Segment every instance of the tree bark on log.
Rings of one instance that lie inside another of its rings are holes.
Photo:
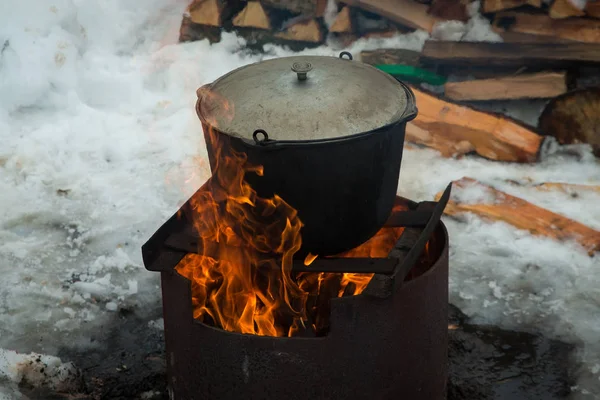
[[[428,6],[424,4],[418,3],[411,0],[340,0],[340,2],[351,6],[360,8],[366,11],[372,12],[402,25],[415,29],[421,29],[427,32],[431,33],[434,25],[438,19],[428,14]]]
[[[542,4],[541,0],[484,0],[482,6],[482,13],[487,14],[520,7],[525,5],[529,5],[535,7],[540,8]]]
[[[464,0],[433,0],[428,11],[429,14],[441,20],[457,20],[462,22],[466,22],[470,19],[467,9],[468,2]]]
[[[536,236],[543,236],[560,241],[576,241],[591,255],[600,249],[600,232],[578,222],[533,204],[527,201],[481,183],[471,178],[465,177],[453,183],[453,194],[444,211],[445,215],[455,216],[467,213],[473,213],[487,220],[496,221],[502,221],[522,230],[525,230]],[[460,191],[473,189],[482,194],[483,200],[477,203],[460,202]],[[442,193],[438,193],[435,199],[439,199]]]
[[[584,10],[586,14],[587,15],[594,18],[599,18],[600,20],[600,1],[590,1],[588,0],[588,1]]]
[[[425,64],[444,65],[459,65],[475,67],[526,67],[539,68],[580,66],[582,64],[600,64],[600,45],[587,43],[501,43],[437,41],[429,40],[425,44],[421,54],[421,62]]]
[[[376,50],[362,51],[360,54],[361,61],[370,65],[393,64],[400,64],[414,66],[416,67],[420,65],[420,53],[416,51],[403,49],[391,49],[384,48]]]
[[[290,11],[294,13],[313,15],[317,15],[317,10],[318,0],[260,0],[263,4],[270,7],[282,9]]]
[[[583,89],[575,90],[553,99],[548,103],[540,116],[538,126],[541,134],[553,136],[562,144],[587,143],[591,145],[596,156],[600,158],[600,88]]]
[[[586,18],[578,18],[554,19],[546,15],[538,14],[531,14],[512,12],[503,12],[496,14],[493,25],[494,30],[499,33],[504,32],[515,32],[543,36],[553,38],[560,38],[578,42],[600,44],[600,30],[598,25],[598,21]]]

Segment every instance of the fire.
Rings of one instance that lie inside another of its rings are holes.
[[[296,210],[276,194],[272,199],[260,198],[244,179],[247,173],[264,174],[262,167],[249,165],[245,154],[230,152],[225,155],[218,132],[209,132],[217,152],[216,159],[221,161],[215,168],[212,176],[190,201],[193,224],[199,236],[198,254],[187,254],[177,266],[176,271],[191,281],[194,319],[231,332],[268,336],[293,336],[301,334],[322,334],[327,331],[329,316],[330,298],[361,294],[367,286],[373,274],[292,273],[294,254],[300,249],[302,241],[300,232],[303,225]],[[366,243],[338,257],[386,257],[401,233],[403,228],[384,228]],[[304,265],[310,265],[317,256],[309,254]],[[222,109],[228,111],[226,104]]]

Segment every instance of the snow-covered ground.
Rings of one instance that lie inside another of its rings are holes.
[[[209,176],[201,127],[194,112],[195,90],[232,69],[260,59],[243,51],[243,40],[225,33],[222,42],[212,46],[205,42],[177,44],[180,18],[188,0],[147,0],[142,3],[120,0],[13,0],[0,3],[0,399],[21,399],[17,384],[23,381],[52,388],[69,385],[73,370],[70,361],[54,358],[59,348],[93,346],[91,331],[109,320],[119,308],[131,308],[140,313],[161,301],[157,274],[144,270],[139,247]],[[600,398],[600,262],[573,243],[557,243],[548,239],[536,238],[501,223],[492,224],[467,216],[462,222],[446,219],[451,235],[451,301],[477,320],[510,328],[528,329],[579,343],[584,366],[579,373],[579,387],[591,394],[585,398]],[[600,195],[583,192],[577,199],[561,192],[542,192],[505,183],[505,179],[600,184],[600,165],[584,147],[576,157],[560,150],[547,153],[537,165],[502,164],[471,157],[458,160],[443,159],[432,150],[406,150],[398,193],[416,200],[429,200],[451,180],[471,176],[600,230]],[[358,41],[349,50],[354,53],[383,45],[419,49],[428,35],[421,32],[379,41]],[[452,24],[435,31],[436,37],[496,39],[479,20],[466,25]],[[326,46],[304,53],[336,55],[339,49]],[[269,45],[269,57],[288,55],[286,50]],[[35,364],[43,361],[49,371],[41,377]]]

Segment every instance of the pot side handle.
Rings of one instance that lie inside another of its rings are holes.
[[[408,122],[416,118],[418,114],[418,108],[416,104],[416,99],[414,93],[409,86],[400,81],[398,82],[402,85],[406,92],[407,100],[406,104],[406,108],[402,116],[402,120],[405,122]]]

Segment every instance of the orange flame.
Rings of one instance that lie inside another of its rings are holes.
[[[302,243],[300,231],[303,225],[295,209],[277,195],[270,199],[260,198],[244,179],[247,173],[263,174],[263,167],[249,165],[245,154],[233,152],[225,153],[220,134],[204,125],[208,131],[216,159],[220,161],[215,167],[211,178],[190,200],[193,224],[199,235],[199,254],[187,254],[175,268],[178,273],[191,281],[192,299],[195,319],[231,332],[271,336],[292,336],[311,330],[323,333],[328,328],[330,298],[361,294],[374,274],[346,274],[308,272],[292,274],[293,258]],[[386,257],[404,228],[384,228],[368,242],[338,257]],[[225,103],[218,105],[224,116],[234,108]],[[304,262],[309,266],[317,256],[309,255]],[[223,101],[210,93],[210,101],[217,102]],[[206,121],[215,127],[217,121]]]

